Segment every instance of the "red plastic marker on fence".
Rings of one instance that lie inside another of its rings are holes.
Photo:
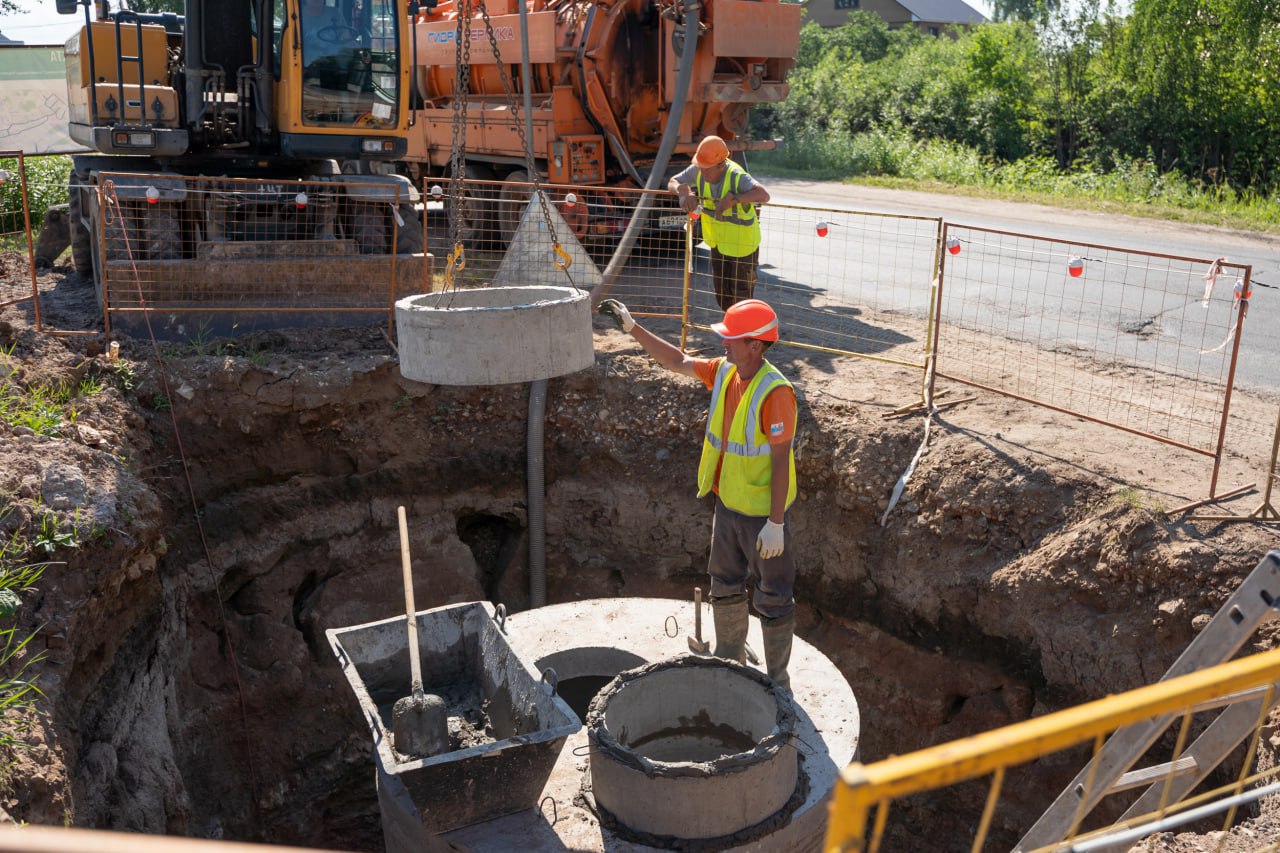
[[[948,252],[953,255],[957,255],[960,253],[961,249],[960,241],[956,238],[952,237],[947,240],[946,247]]]
[[[1068,272],[1071,277],[1079,277],[1083,274],[1084,268],[1084,262],[1082,258],[1077,257],[1070,260],[1068,264]]]
[[[819,237],[823,237],[827,236],[829,229],[828,223],[825,221],[818,221],[816,228],[816,232]]]

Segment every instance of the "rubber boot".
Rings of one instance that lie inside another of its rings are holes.
[[[795,621],[795,616],[793,612],[788,615],[771,619],[761,618],[766,667],[768,676],[785,690],[790,693],[790,682],[787,670],[789,665],[792,650]]]
[[[712,599],[712,607],[716,641],[713,655],[718,657],[745,663],[745,649],[749,620],[748,606],[745,594],[738,594]]]

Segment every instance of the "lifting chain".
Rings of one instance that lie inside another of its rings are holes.
[[[454,97],[452,101],[452,150],[449,189],[449,205],[452,216],[451,227],[452,247],[447,259],[445,273],[445,289],[453,288],[456,274],[466,267],[465,252],[461,237],[463,220],[471,217],[471,207],[463,186],[466,151],[466,129],[470,83],[470,35],[472,11],[472,0],[462,0],[457,10],[455,37],[455,64],[456,72]]]
[[[577,286],[567,272],[572,260],[570,254],[560,245],[548,204],[546,193],[542,191],[540,176],[532,149],[532,141],[526,137],[525,123],[522,119],[510,78],[507,72],[507,64],[502,61],[494,30],[484,0],[479,1],[479,10],[502,83],[508,106],[511,111],[522,150],[525,156],[527,171],[533,184],[533,190],[539,201],[541,211],[551,239],[554,256],[552,263],[568,277],[571,285],[577,290]]]

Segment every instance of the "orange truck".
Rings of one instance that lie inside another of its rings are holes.
[[[627,202],[610,188],[643,186],[651,173],[666,124],[678,121],[678,141],[659,185],[687,163],[701,138],[713,134],[725,138],[734,152],[775,147],[774,140],[752,140],[747,136],[749,112],[755,104],[781,102],[788,93],[787,74],[795,64],[803,7],[774,0],[702,0],[691,85],[684,99],[675,98],[678,64],[692,5],[684,0],[528,0],[526,11],[531,78],[532,150],[540,180],[553,184],[600,188],[583,193],[590,216],[567,217],[578,236],[617,234],[626,224]],[[469,42],[458,37],[459,2],[445,0],[435,7],[420,7],[416,20],[412,83],[413,109],[406,154],[396,168],[419,184],[425,178],[448,176],[456,145],[455,112],[466,116],[464,159],[467,178],[505,181],[510,186],[482,194],[475,218],[497,223],[502,232],[510,233],[528,194],[526,156],[517,124],[524,124],[520,0],[488,0],[486,22],[474,0]],[[673,206],[659,210],[667,227],[682,227],[683,218]],[[468,65],[471,83],[463,97],[458,94],[459,65]]]

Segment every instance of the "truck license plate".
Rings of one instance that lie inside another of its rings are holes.
[[[682,215],[660,216],[659,225],[660,229],[683,230],[687,217]]]

